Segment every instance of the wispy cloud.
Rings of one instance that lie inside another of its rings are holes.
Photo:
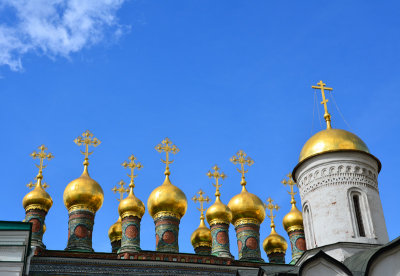
[[[32,52],[52,57],[62,56],[67,57],[72,53],[77,52],[86,47],[88,47],[101,41],[107,36],[119,37],[125,29],[118,22],[116,13],[120,8],[125,0],[0,0],[0,36],[0,65],[7,65],[11,70],[16,71],[22,70],[22,57],[26,54]]]

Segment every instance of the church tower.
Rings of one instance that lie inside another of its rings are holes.
[[[325,90],[333,90],[320,81],[317,86],[312,86],[313,89],[321,89],[324,108],[324,117],[328,128],[317,133],[306,142],[301,151],[298,164],[293,171],[293,176],[298,185],[301,198],[307,250],[337,243],[346,242],[335,248],[327,249],[327,253],[338,260],[342,261],[348,256],[373,244],[384,244],[388,242],[388,237],[378,187],[378,175],[381,168],[381,163],[369,150],[365,143],[356,135],[347,131],[331,128],[331,118],[327,108],[328,101],[325,97]]]

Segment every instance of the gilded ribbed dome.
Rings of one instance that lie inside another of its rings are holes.
[[[89,176],[86,164],[82,175],[78,178],[70,182],[65,189],[63,197],[65,206],[69,210],[74,208],[78,208],[87,209],[93,212],[98,211],[102,205],[104,198],[103,190],[99,184]]]
[[[229,224],[232,220],[232,213],[229,207],[221,202],[220,198],[221,197],[217,196],[214,204],[209,207],[206,212],[206,217],[209,224],[212,225],[216,223],[224,223]]]
[[[368,148],[364,142],[360,138],[354,134],[345,130],[339,129],[328,128],[317,133],[310,138],[305,144],[302,149],[300,154],[299,161],[300,162],[310,157],[321,154],[327,152],[331,152],[347,150],[365,152],[370,153]]]
[[[23,204],[23,208],[27,211],[33,209],[37,209],[44,210],[46,213],[50,209],[53,203],[53,201],[49,194],[47,193],[41,185],[39,179],[37,184],[36,184],[34,189],[24,196],[22,203]]]
[[[121,218],[123,218],[129,216],[135,216],[139,218],[140,219],[142,218],[145,212],[145,207],[143,202],[133,194],[133,189],[131,188],[128,196],[120,202],[118,209],[119,214]]]
[[[212,243],[211,230],[205,225],[204,220],[204,215],[202,219],[201,219],[199,227],[192,233],[191,238],[191,242],[194,248],[201,247],[199,246],[211,247]]]
[[[111,243],[115,241],[121,240],[122,238],[122,230],[121,217],[119,217],[119,219],[109,228],[108,235]]]
[[[187,199],[184,193],[177,187],[172,184],[169,179],[169,175],[166,176],[164,183],[160,186],[153,190],[149,197],[147,202],[148,210],[150,214],[154,219],[159,212],[168,213],[174,215],[179,219],[185,215],[187,208]]]
[[[286,232],[290,232],[296,230],[304,229],[303,224],[303,219],[301,211],[299,211],[294,203],[292,203],[292,207],[289,213],[286,214],[283,219],[283,226]]]
[[[228,206],[232,212],[232,224],[236,225],[234,224],[240,219],[252,219],[256,221],[261,224],[265,217],[265,206],[259,197],[247,191],[245,186],[241,186],[243,187],[241,193],[235,196],[229,201]]]
[[[263,248],[267,255],[271,254],[272,253],[286,253],[287,248],[288,246],[286,240],[276,232],[274,227],[273,227],[269,236],[264,240],[263,244]]]

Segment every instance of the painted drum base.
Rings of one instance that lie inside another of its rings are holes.
[[[121,240],[117,240],[112,242],[111,241],[112,253],[117,253],[121,246]]]
[[[301,256],[306,249],[306,245],[305,238],[304,230],[295,230],[288,233],[288,235],[290,240],[292,252],[292,260],[289,264],[295,263]]]
[[[68,231],[68,242],[67,246],[66,251],[93,252],[92,245],[92,234],[94,222],[94,213],[87,210],[80,209],[69,212]]]
[[[211,255],[211,247],[205,246],[200,246],[194,249],[194,250],[196,254],[201,255]]]
[[[233,257],[230,252],[229,233],[229,224],[219,223],[211,225],[212,246],[211,249],[211,255],[219,257],[229,258],[233,259]]]
[[[260,241],[260,236],[259,231],[260,227],[258,224],[248,223],[244,223],[235,227],[237,239],[239,255],[239,260],[244,261],[263,262],[265,261],[261,258]]]
[[[129,217],[124,217],[121,222],[122,226],[122,231],[121,248],[117,251],[120,258],[121,258],[126,255],[123,254],[128,253],[136,253],[141,251],[140,244],[140,221],[142,220],[135,216],[127,216]]]
[[[268,255],[269,263],[284,264],[285,262],[285,253],[272,253]]]
[[[174,217],[170,216],[161,216],[154,221],[155,225],[156,237],[156,251],[163,252],[179,253],[178,237],[180,220]]]
[[[31,209],[26,212],[25,220],[26,222],[30,222],[32,225],[32,230],[31,245],[36,247],[37,248],[39,253],[39,249],[44,249],[47,247],[43,244],[42,240],[44,232],[44,224],[45,218],[47,213],[45,211],[37,209]]]

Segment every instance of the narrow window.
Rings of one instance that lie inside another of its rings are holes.
[[[357,227],[358,225],[359,236],[364,237],[365,237],[365,231],[362,218],[360,206],[359,197],[358,195],[353,195],[353,199],[354,207],[356,217]]]

